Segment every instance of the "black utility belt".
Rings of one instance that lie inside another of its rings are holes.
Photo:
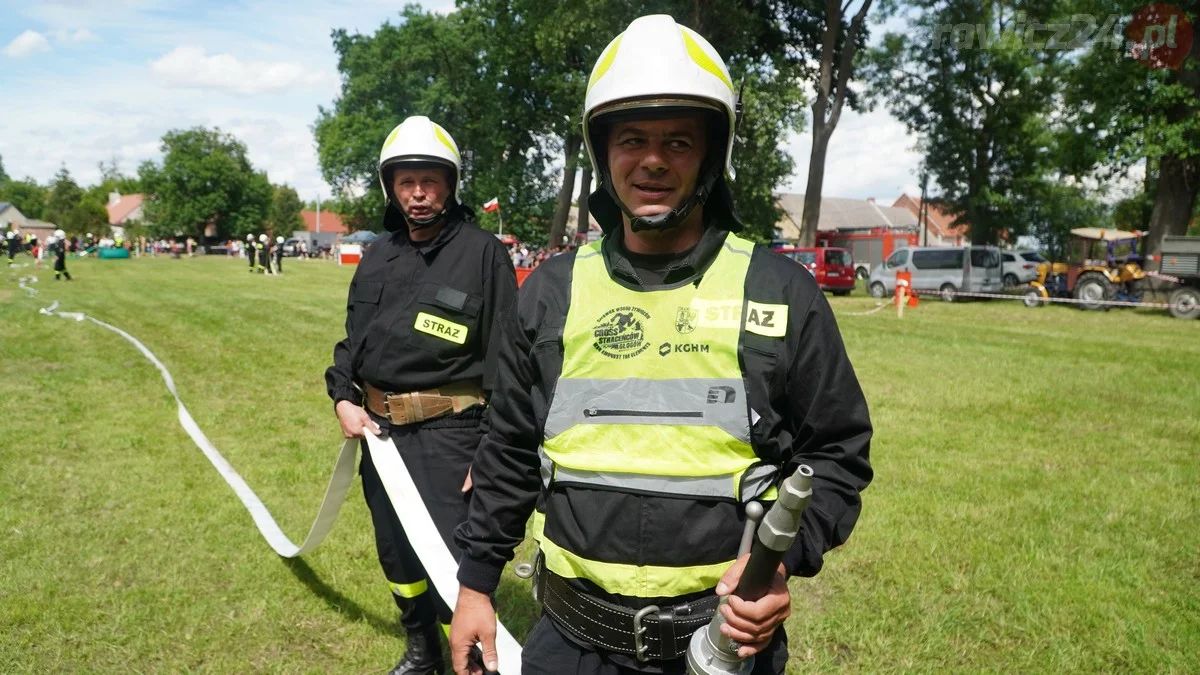
[[[562,577],[542,567],[538,573],[539,595],[545,611],[555,622],[580,639],[601,649],[635,656],[639,661],[672,660],[686,654],[692,633],[708,624],[717,609],[719,599],[715,594],[695,601],[662,608],[653,604],[637,610],[611,603],[574,588]]]

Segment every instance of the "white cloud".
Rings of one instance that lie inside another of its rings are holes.
[[[45,37],[40,33],[30,30],[26,30],[10,42],[3,50],[7,56],[15,58],[21,58],[39,52],[50,51],[51,47]]]
[[[254,94],[280,91],[296,87],[319,85],[330,80],[331,74],[314,71],[297,62],[269,61],[242,61],[230,54],[220,54],[208,55],[203,48],[191,46],[180,46],[150,64],[152,73],[167,86],[218,90],[244,94]]]
[[[99,39],[96,35],[86,28],[72,30],[57,30],[50,33],[57,44],[80,44],[95,41]]]
[[[915,149],[917,140],[902,124],[883,109],[858,114],[846,107],[831,138],[826,159],[822,193],[826,196],[862,199],[875,196],[879,203],[889,205],[903,192],[917,198],[920,194],[917,170],[921,156]],[[796,171],[782,191],[805,193],[812,142],[811,130],[793,137],[786,147],[796,162]]]

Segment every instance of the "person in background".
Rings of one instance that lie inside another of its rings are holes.
[[[71,281],[72,277],[66,268],[67,241],[63,230],[57,229],[50,241],[51,250],[55,257],[54,265],[55,277],[55,281],[59,280],[60,275],[65,276],[67,281]]]
[[[465,519],[470,464],[486,428],[484,413],[492,383],[498,339],[496,324],[511,309],[516,293],[515,273],[498,238],[476,226],[472,210],[460,202],[461,159],[450,133],[424,116],[412,116],[396,127],[383,144],[377,169],[386,202],[383,234],[364,253],[348,290],[345,338],[334,347],[334,363],[326,372],[327,389],[345,437],[355,438],[366,432],[388,436],[395,444],[445,545],[457,560],[459,554],[451,533]],[[370,508],[379,560],[401,613],[400,622],[407,636],[407,652],[391,672],[395,675],[424,675],[444,671],[439,624],[449,624],[449,609],[436,593],[388,497],[366,448],[360,468],[364,495]]]
[[[277,236],[272,250],[274,261],[274,274],[282,274],[282,262],[284,250],[284,238],[281,236]]]
[[[258,240],[255,245],[255,249],[257,256],[257,267],[258,271],[268,274],[270,273],[269,238],[267,234],[263,233],[259,235]]]

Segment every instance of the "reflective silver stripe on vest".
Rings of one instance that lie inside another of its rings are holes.
[[[735,499],[735,477],[729,474],[717,476],[703,477],[651,476],[627,473],[599,472],[573,469],[557,466],[552,481],[557,484],[564,483],[574,483],[592,486],[672,496],[689,497]]]
[[[555,467],[554,461],[546,454],[543,446],[539,444],[538,449],[538,453],[540,464],[540,476],[544,487],[548,489],[554,476]]]
[[[740,493],[740,501],[747,502],[759,498],[773,486],[780,472],[780,466],[772,464],[765,464],[752,467],[743,475]]]
[[[544,437],[549,439],[579,424],[605,424],[690,425],[718,427],[737,440],[749,444],[750,436],[744,387],[741,378],[689,379],[583,379],[567,378],[558,381],[549,415],[544,427]]]
[[[750,252],[736,248],[726,240],[723,244],[723,248],[730,253],[743,256],[752,259]]]

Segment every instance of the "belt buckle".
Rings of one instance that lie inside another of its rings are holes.
[[[648,646],[644,644],[643,635],[648,629],[642,625],[642,620],[648,615],[659,611],[658,605],[649,605],[637,611],[633,618],[633,628],[635,648],[635,655],[638,661],[644,663],[650,660],[644,653],[648,650]]]

